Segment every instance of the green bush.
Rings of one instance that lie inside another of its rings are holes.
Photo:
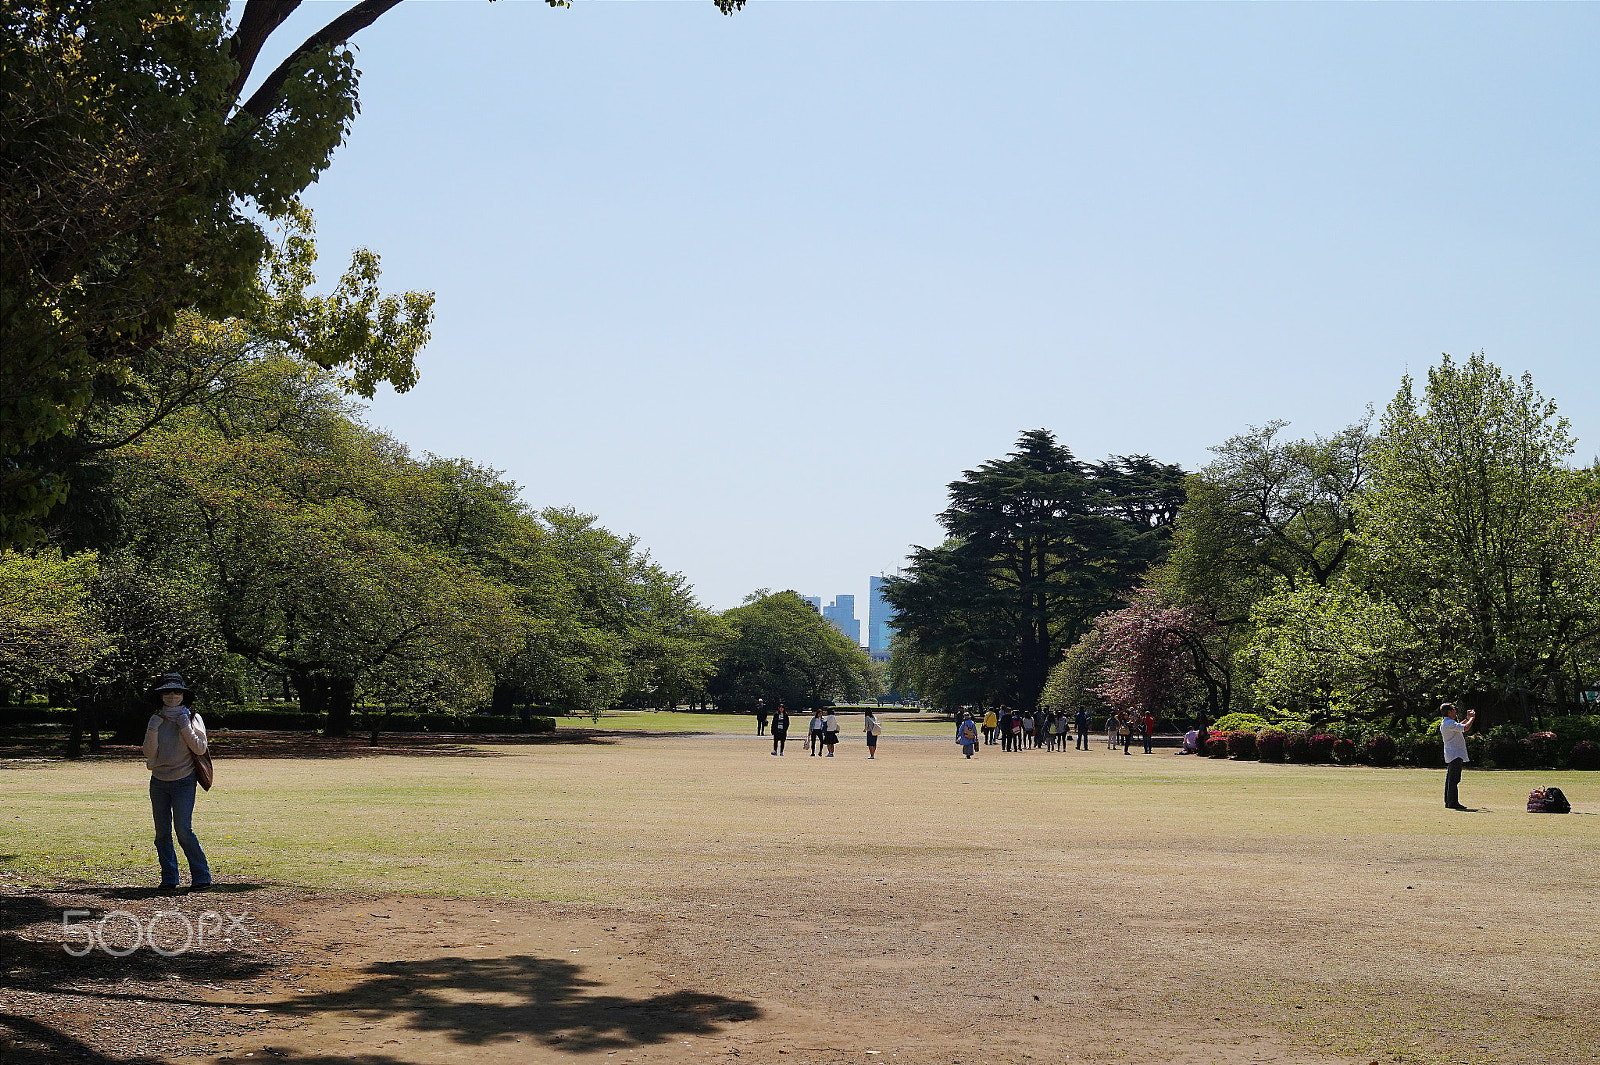
[[[1230,732],[1247,731],[1253,733],[1270,727],[1270,722],[1260,715],[1246,712],[1234,712],[1223,716],[1210,726],[1213,730],[1221,732]]]

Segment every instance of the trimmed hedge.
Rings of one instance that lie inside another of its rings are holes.
[[[440,713],[375,715],[370,723],[364,714],[358,711],[350,717],[351,732],[366,732],[375,724],[380,732],[431,732],[481,734],[523,734],[555,731],[555,719],[547,717],[533,717],[526,726],[517,716],[461,715]],[[238,710],[201,711],[209,728],[228,729],[303,731],[321,731],[326,725],[326,716],[292,710],[251,708]]]

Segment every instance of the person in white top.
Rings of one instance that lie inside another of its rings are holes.
[[[188,861],[192,890],[205,890],[211,887],[212,873],[191,823],[197,788],[195,756],[207,754],[208,744],[204,721],[189,706],[192,696],[181,673],[168,673],[151,692],[151,697],[162,705],[149,720],[143,742],[143,752],[150,775],[149,791],[155,828],[155,842],[161,873],[161,890],[172,892],[180,890],[180,868],[173,842],[174,833]]]
[[[833,757],[840,730],[840,723],[835,713],[830,709],[824,723],[823,742],[827,749],[826,756]]]
[[[1471,728],[1475,718],[1475,710],[1467,710],[1464,720],[1460,718],[1458,708],[1452,703],[1445,703],[1440,706],[1442,716],[1439,726],[1443,741],[1444,757],[1447,767],[1445,785],[1444,804],[1446,809],[1470,812],[1470,808],[1463,806],[1459,801],[1458,786],[1464,764],[1470,760],[1464,734]]]
[[[864,716],[864,728],[869,755],[869,759],[874,759],[879,735],[882,731],[880,723],[874,712],[868,710]]]

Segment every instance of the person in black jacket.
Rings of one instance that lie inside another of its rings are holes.
[[[789,724],[789,714],[781,701],[771,717],[771,732],[773,743],[772,755],[777,756],[783,756]]]

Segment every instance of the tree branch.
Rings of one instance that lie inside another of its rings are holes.
[[[238,98],[246,83],[261,49],[267,39],[299,5],[302,0],[248,0],[237,30],[230,42],[229,54],[239,65],[239,70],[230,88],[225,107],[231,107]]]
[[[306,40],[271,73],[239,111],[263,121],[276,107],[283,87],[294,68],[303,56],[342,44],[358,31],[370,25],[389,10],[399,4],[402,0],[360,0],[362,1],[336,18]]]

